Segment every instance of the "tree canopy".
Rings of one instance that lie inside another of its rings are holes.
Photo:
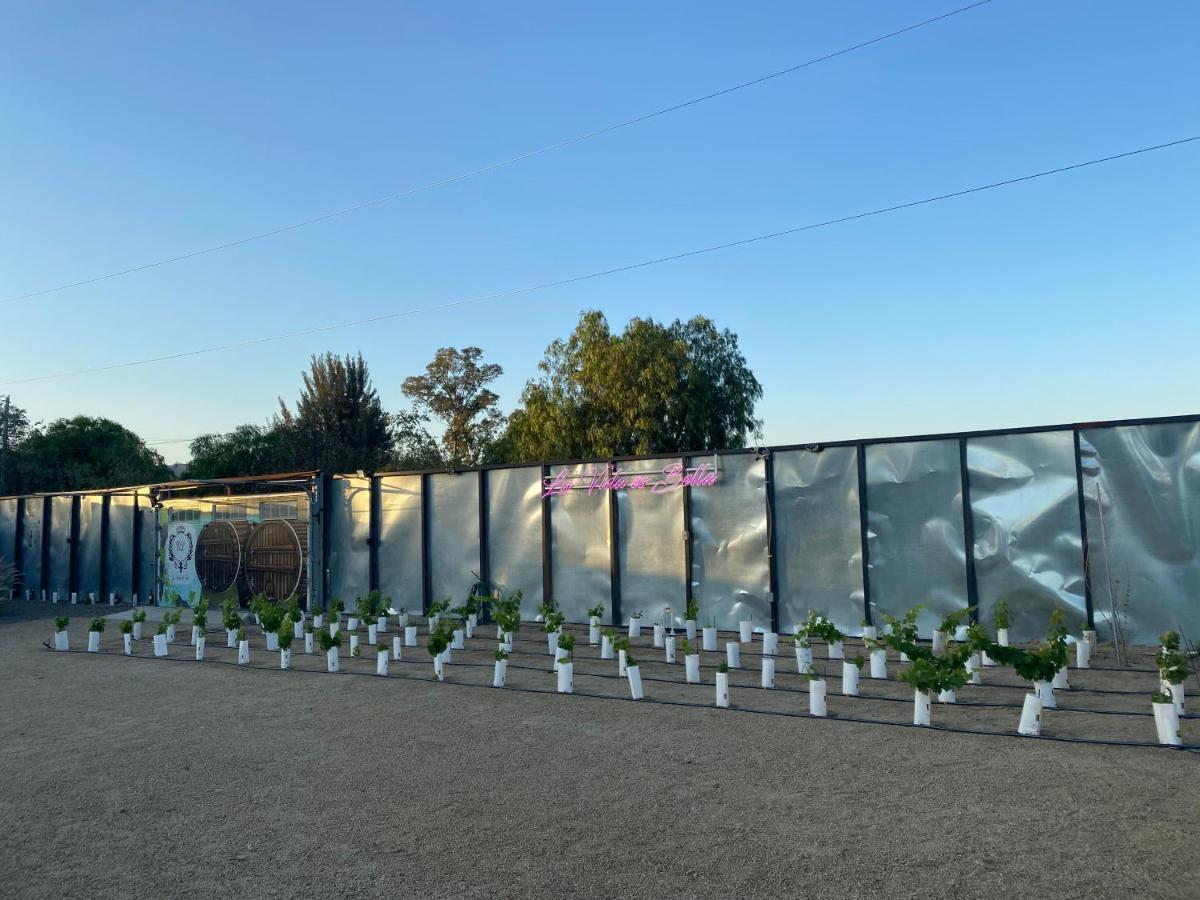
[[[68,491],[150,483],[169,479],[171,475],[160,454],[148,447],[140,437],[112,420],[82,416],[69,419],[59,419],[42,428],[34,428],[12,455],[17,483],[14,492]]]
[[[499,397],[486,386],[500,376],[504,370],[497,364],[481,364],[482,350],[476,346],[460,349],[440,348],[423,375],[407,377],[402,386],[403,393],[413,401],[418,415],[432,414],[446,423],[441,442],[444,462],[448,465],[473,465],[481,461],[503,426],[504,418],[498,407]]]
[[[632,319],[621,334],[613,334],[602,312],[586,311],[569,338],[552,342],[539,366],[543,376],[528,383],[522,395],[522,406],[510,416],[508,428],[497,448],[497,455],[512,461],[541,459],[619,456],[742,446],[761,425],[753,413],[763,391],[739,349],[736,335],[701,316],[664,325],[649,319]]]

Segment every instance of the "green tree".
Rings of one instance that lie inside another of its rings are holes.
[[[309,371],[303,374],[303,385],[293,413],[280,398],[280,414],[274,425],[286,450],[280,461],[288,464],[284,468],[320,468],[329,471],[375,471],[390,461],[393,447],[392,421],[381,405],[362,355],[340,358],[331,353],[311,358]]]
[[[273,426],[241,425],[230,433],[204,435],[193,440],[190,446],[191,458],[187,475],[193,478],[215,478],[278,473],[284,471],[298,452],[286,445],[286,432]]]
[[[739,348],[736,335],[701,316],[664,325],[649,319],[632,319],[621,334],[613,334],[602,312],[586,311],[568,339],[552,342],[539,366],[543,376],[528,383],[522,396],[522,407],[511,414],[507,431],[497,445],[496,456],[511,461],[554,458],[602,457],[740,447],[762,426],[753,411],[763,392]]]
[[[15,473],[14,457],[30,430],[29,418],[25,410],[12,404],[10,396],[0,397],[0,496],[17,492]]]
[[[59,419],[44,428],[35,428],[22,443],[14,458],[20,492],[67,491],[150,483],[169,479],[171,475],[160,454],[146,446],[140,437],[112,420],[78,416],[70,419]]]
[[[442,438],[443,463],[450,465],[472,465],[480,462],[503,426],[504,418],[498,408],[499,397],[486,386],[502,375],[503,369],[497,364],[480,363],[483,351],[479,347],[440,348],[423,375],[406,378],[402,387],[403,393],[414,402],[418,415],[433,414],[446,425]]]

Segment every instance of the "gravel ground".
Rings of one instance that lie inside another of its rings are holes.
[[[829,664],[829,719],[748,714],[746,710],[805,713],[808,700],[789,651],[778,659],[777,691],[758,689],[759,646],[742,650],[745,669],[731,675],[733,711],[711,708],[714,654],[705,654],[702,686],[690,686],[648,646],[638,652],[648,698],[703,707],[628,702],[626,682],[579,639],[574,697],[556,695],[543,635],[526,626],[509,668],[509,690],[491,690],[491,640],[470,641],[437,685],[424,648],[409,648],[388,679],[350,675],[375,671],[372,650],[333,677],[296,642],[295,672],[278,672],[278,658],[252,633],[253,668],[237,668],[220,632],[209,634],[207,663],[194,662],[185,624],[169,661],[153,660],[149,634],[123,659],[120,632],[110,621],[99,655],[47,652],[53,614],[72,614],[71,646],[84,649],[90,609],[15,603],[0,613],[0,879],[0,897],[141,896],[701,897],[823,895],[842,897],[1200,897],[1200,754],[897,727],[911,718],[911,694],[903,683],[862,680],[863,698],[840,697],[840,664]],[[1071,673],[1072,690],[1058,695],[1064,709],[1044,714],[1044,735],[1153,742],[1148,696],[1154,674],[1096,669]],[[934,724],[1012,733],[1024,689],[1009,670],[987,669],[984,686],[965,689],[954,706],[934,704]],[[1200,745],[1200,719],[1189,718],[1183,739]],[[1132,664],[1147,670],[1152,661],[1143,649]],[[1104,647],[1094,665],[1115,665]],[[895,725],[846,722],[847,715]]]

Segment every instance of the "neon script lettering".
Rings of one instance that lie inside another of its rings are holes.
[[[656,474],[631,474],[614,467],[609,470],[589,470],[573,475],[564,470],[543,479],[543,491],[541,498],[565,494],[573,490],[585,489],[589,495],[596,491],[615,490],[646,490],[658,494],[685,487],[708,487],[718,483],[718,472],[707,463],[685,469],[682,463],[674,462],[665,465],[660,477]]]

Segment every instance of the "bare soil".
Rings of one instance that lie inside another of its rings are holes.
[[[526,625],[510,664],[507,690],[491,689],[494,631],[484,626],[436,684],[425,648],[408,648],[387,679],[379,678],[362,630],[363,658],[342,654],[343,675],[326,675],[323,654],[304,656],[302,640],[293,645],[295,671],[283,672],[258,633],[252,635],[252,667],[237,667],[221,631],[210,629],[206,662],[195,663],[185,621],[168,660],[153,659],[149,628],[128,659],[112,618],[98,654],[48,652],[53,615],[70,614],[72,650],[84,650],[88,618],[114,611],[16,602],[0,615],[0,896],[511,897],[993,897],[1004,896],[1107,897],[1200,897],[1200,753],[1013,737],[1025,686],[1007,669],[986,669],[984,685],[961,690],[957,705],[934,704],[933,725],[1001,733],[984,735],[911,727],[911,692],[902,682],[861,680],[862,697],[840,697],[840,663],[828,662],[829,719],[808,718],[807,688],[784,641],[774,691],[758,688],[761,644],[742,648],[743,669],[731,674],[732,710],[713,709],[713,668],[724,654],[704,653],[703,685],[684,685],[682,661],[668,667],[644,630],[637,653],[649,703],[629,701],[627,684],[577,629],[575,696],[558,695],[543,634]],[[1143,648],[1131,664],[1145,671],[1071,670],[1072,687],[1042,719],[1046,737],[1154,742],[1151,658]],[[1200,745],[1200,719],[1188,718],[1183,740]],[[1103,647],[1093,665],[1116,665]]]

